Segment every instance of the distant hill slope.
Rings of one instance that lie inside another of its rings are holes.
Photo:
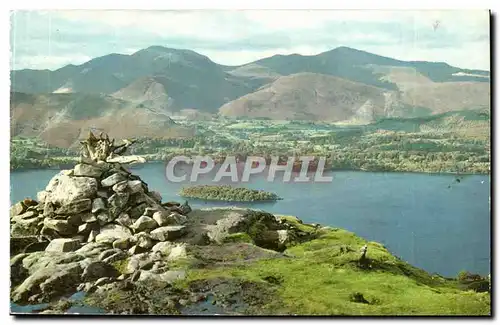
[[[377,116],[385,116],[385,98],[383,89],[331,76],[309,73],[300,73],[278,78],[275,82],[251,94],[244,96],[221,107],[219,112],[225,116],[265,117],[274,119],[323,120],[340,121],[355,118],[370,121]]]
[[[167,111],[172,108],[173,100],[172,98],[168,96],[166,87],[158,77],[142,77],[127,86],[110,95],[116,98],[132,102],[133,102],[140,106],[148,106]]]
[[[471,70],[456,68],[442,62],[403,61],[377,55],[367,52],[345,47],[339,47],[329,51],[311,56],[305,56],[296,54],[288,55],[277,55],[257,61],[251,64],[262,66],[282,75],[288,75],[303,72],[308,72],[326,74],[387,89],[397,89],[397,86],[389,81],[379,80],[384,75],[373,70],[373,66],[409,67],[414,69],[419,73],[433,81],[437,82],[454,81],[468,81],[489,82],[489,72],[480,70]],[[485,76],[485,77],[470,76],[469,74]]]
[[[166,115],[146,107],[140,108],[129,102],[104,95],[76,94],[56,94],[40,95],[17,93],[11,93],[11,136],[21,135],[26,136],[39,137],[51,145],[67,148],[76,144],[81,136],[87,133],[89,129],[106,132],[111,136],[119,138],[136,137],[182,137],[194,135],[194,130],[183,128],[177,125]]]
[[[481,109],[489,107],[489,84],[474,82],[457,82],[435,83],[429,80],[425,82],[415,82],[411,87],[407,84],[404,91],[388,90],[327,75],[308,73],[300,73],[283,77],[253,93],[241,97],[220,107],[220,113],[225,116],[236,117],[264,117],[274,119],[318,120],[337,121],[355,120],[359,122],[370,122],[383,117],[415,117],[467,109]]]
[[[489,71],[460,69],[441,62],[401,61],[346,47],[341,47],[315,55],[277,55],[239,66],[222,66],[193,51],[152,46],[130,55],[111,54],[93,59],[79,66],[69,65],[57,70],[25,70],[11,71],[11,91],[46,96],[50,94],[78,94],[76,101],[91,101],[106,98],[105,103],[98,103],[76,110],[83,116],[88,108],[91,113],[101,105],[128,105],[131,110],[149,109],[158,114],[177,115],[186,109],[195,109],[205,116],[219,112],[229,116],[264,116],[274,118],[319,119],[338,120],[342,118],[359,118],[370,120],[377,116],[420,116],[456,110],[489,107]],[[66,97],[57,97],[58,101]]]
[[[180,50],[153,46],[130,55],[112,54],[96,58],[78,66],[71,65],[54,71],[44,70],[25,70],[11,71],[12,91],[39,94],[58,92],[63,92],[97,94],[115,94],[120,98],[137,101],[145,95],[137,92],[136,88],[141,88],[145,80],[155,80],[156,84],[161,85],[165,88],[165,93],[171,100],[171,107],[176,109],[191,108],[214,112],[224,103],[252,91],[265,82],[252,83],[252,77],[238,77],[226,72],[218,65],[205,56],[189,50]]]
[[[466,110],[464,111],[456,111],[422,117],[408,118],[384,118],[366,126],[366,130],[370,132],[374,132],[378,130],[402,131],[409,132],[423,132],[446,133],[458,134],[462,137],[485,139],[490,139],[491,119],[489,110]]]
[[[489,108],[490,102],[490,83],[476,82],[446,82],[442,83],[433,83],[411,87],[403,92],[402,100],[405,104],[429,108],[434,113],[442,113],[459,110],[470,109],[480,109]]]

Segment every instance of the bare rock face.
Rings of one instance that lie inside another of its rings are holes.
[[[133,221],[127,213],[121,213],[117,219],[116,220],[117,223],[121,225],[126,227],[130,227],[133,223]]]
[[[180,214],[176,212],[172,212],[168,217],[169,220],[169,224],[178,225],[182,225],[186,223],[187,221],[187,217],[184,215]]]
[[[126,191],[127,189],[127,181],[125,180],[115,184],[112,188],[115,193],[122,193]]]
[[[127,178],[121,173],[116,173],[106,178],[101,181],[101,185],[104,187],[111,187],[120,182],[126,181]]]
[[[38,216],[38,212],[35,210],[29,210],[25,212],[25,213],[13,216],[12,218],[11,216],[12,221],[17,222],[17,221],[26,220],[33,218]]]
[[[139,232],[146,230],[154,229],[154,228],[158,227],[158,226],[157,222],[153,219],[149,217],[145,216],[142,216],[136,220],[131,226],[132,229],[134,229],[136,233]]]
[[[127,203],[130,195],[127,193],[114,193],[108,200],[109,206],[109,210],[110,214],[114,216],[116,218],[124,210]]]
[[[55,219],[45,218],[43,223],[45,228],[51,229],[57,232],[58,234],[63,235],[70,235],[75,232],[75,227],[68,222],[67,220],[63,220]]]
[[[91,230],[88,236],[87,242],[89,243],[94,242],[95,242],[97,235],[99,235],[99,230]]]
[[[45,190],[48,193],[39,195],[39,200],[42,196],[44,202],[51,202],[61,206],[68,205],[77,200],[93,198],[96,195],[98,187],[97,181],[95,178],[85,177],[76,177],[65,175],[69,172],[61,172],[52,178]]]
[[[63,264],[65,267],[61,267],[42,283],[40,285],[40,289],[44,295],[48,298],[52,298],[64,293],[74,291],[79,281],[80,276],[81,272],[81,266],[77,263],[71,263],[69,264]]]
[[[143,215],[150,217],[153,217],[154,213],[158,212],[159,211],[155,208],[154,208],[149,207],[145,209]]]
[[[139,246],[137,245],[133,245],[128,251],[129,254],[131,255],[135,255],[143,253],[147,251],[147,249]]]
[[[97,196],[100,198],[107,199],[113,194],[108,191],[109,190],[103,189],[101,189],[97,191]]]
[[[92,200],[88,198],[84,199],[82,199],[74,200],[66,204],[61,205],[60,207],[55,210],[55,213],[59,215],[73,214],[77,214],[83,212],[90,211],[92,207]]]
[[[147,207],[147,204],[145,203],[141,203],[131,208],[128,212],[129,215],[131,219],[136,219],[143,215]]]
[[[10,211],[10,216],[11,218],[15,216],[20,215],[25,212],[27,208],[23,203],[22,201],[19,202],[11,206]]]
[[[127,250],[129,249],[131,244],[129,239],[127,238],[123,239],[118,239],[113,242],[112,246],[115,248],[123,250]]]
[[[152,247],[151,251],[154,252],[160,252],[163,256],[167,256],[171,253],[172,249],[176,246],[174,244],[170,242],[165,241],[163,242],[159,242]]]
[[[37,216],[37,217],[26,219],[15,219],[15,222],[11,226],[11,236],[24,236],[37,235],[40,229],[39,225],[43,223],[43,216]]]
[[[87,265],[83,272],[82,277],[82,281],[86,282],[93,281],[103,277],[109,277],[114,278],[120,275],[116,269],[110,265],[103,262],[97,261]]]
[[[10,251],[11,255],[18,254],[22,252],[25,252],[27,248],[34,244],[38,243],[39,241],[37,236],[20,236],[18,237],[12,237],[10,243]]]
[[[155,240],[160,241],[169,241],[177,239],[184,235],[186,228],[185,226],[164,226],[166,227],[161,227],[154,230],[150,233],[151,237]]]
[[[74,290],[78,284],[82,270],[81,266],[77,262],[59,265],[54,265],[43,268],[39,268],[19,285],[14,291],[12,295],[12,300],[15,302],[26,302],[30,296],[40,293],[47,298],[51,298]]]
[[[163,282],[171,283],[181,279],[184,279],[186,276],[186,272],[183,270],[170,270],[172,271],[167,271],[163,273],[157,274],[150,271],[142,271],[138,280],[139,281],[147,281],[153,279],[159,280]]]
[[[130,194],[138,193],[139,192],[143,192],[144,190],[143,184],[141,180],[134,180],[132,181],[128,181],[127,184],[127,189]]]
[[[136,245],[142,248],[148,249],[152,248],[154,244],[152,238],[148,233],[142,232],[133,236],[133,237],[132,241],[135,242]]]
[[[92,211],[91,209],[92,214],[95,214],[106,210],[106,203],[104,199],[99,197],[99,198],[94,199],[92,202]]]
[[[104,170],[99,167],[88,164],[79,164],[75,166],[74,171],[74,175],[76,176],[80,176],[98,178],[102,176],[103,171]]]
[[[73,215],[65,216],[61,216],[62,218],[67,220],[69,224],[75,227],[77,227],[84,223],[80,214],[71,214]]]
[[[171,261],[176,260],[187,257],[186,245],[184,244],[179,244],[172,248],[169,255],[167,256],[167,260]]]
[[[208,237],[214,242],[221,243],[227,234],[245,231],[248,227],[248,221],[243,213],[239,212],[233,212],[226,217],[217,221],[215,225],[209,225],[206,227],[208,231]]]
[[[48,201],[49,198],[51,193],[44,190],[37,192],[37,200],[42,204],[43,204]]]
[[[102,260],[102,262],[106,263],[111,264],[117,261],[123,260],[127,258],[128,258],[128,254],[120,249],[119,252],[114,253],[114,254],[109,256]]]
[[[96,237],[96,243],[107,243],[112,244],[115,240],[120,239],[125,239],[131,237],[132,235],[131,231],[126,227],[116,224],[108,224],[100,229],[100,233]]]
[[[172,223],[168,217],[168,215],[161,211],[159,211],[153,213],[152,217],[156,222],[159,226],[166,226]]]
[[[92,223],[97,221],[97,219],[95,215],[91,213],[87,212],[88,213],[82,213],[80,216],[81,220],[85,223]]]
[[[80,243],[78,240],[66,238],[60,238],[52,240],[45,250],[47,252],[67,252],[74,251],[78,249],[80,245]]]
[[[93,230],[97,228],[97,224],[89,223],[84,223],[78,227],[78,234],[88,235]]]
[[[114,215],[113,215],[106,211],[104,211],[97,214],[97,220],[100,225],[103,226],[107,224],[112,222],[114,219]]]

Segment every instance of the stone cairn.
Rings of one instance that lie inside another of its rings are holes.
[[[11,231],[11,255],[42,250],[57,252],[73,251],[85,244],[93,242],[109,244],[118,249],[127,250],[132,254],[150,249],[156,242],[173,240],[183,235],[188,213],[192,210],[187,203],[182,204],[174,202],[162,203],[161,195],[157,192],[149,190],[147,184],[124,168],[122,164],[145,162],[141,156],[122,156],[133,141],[124,140],[122,144],[117,145],[106,135],[95,136],[91,131],[88,138],[82,141],[82,153],[79,163],[71,170],[63,170],[52,178],[45,189],[37,193],[37,200],[26,199],[13,205],[10,209]]]
[[[48,302],[78,291],[97,294],[118,288],[131,290],[144,281],[158,281],[162,283],[170,283],[186,277],[186,268],[175,268],[175,261],[187,258],[189,245],[204,245],[214,242],[221,245],[231,233],[246,232],[258,246],[282,252],[288,243],[300,240],[300,231],[290,226],[280,218],[266,212],[232,209],[230,214],[203,226],[198,225],[200,216],[192,216],[193,220],[187,220],[191,209],[188,203],[163,202],[159,193],[149,190],[147,184],[124,168],[124,164],[144,162],[142,157],[123,155],[133,142],[127,140],[118,146],[106,135],[95,136],[92,132],[82,143],[82,153],[79,163],[72,170],[62,170],[51,179],[45,189],[37,193],[37,200],[26,199],[10,207],[11,237],[11,300],[19,304]]]

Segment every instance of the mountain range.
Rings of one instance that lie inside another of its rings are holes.
[[[490,108],[490,75],[489,71],[461,69],[442,62],[402,61],[342,46],[316,55],[277,55],[239,66],[226,66],[215,63],[205,56],[190,50],[173,49],[159,46],[152,46],[129,55],[111,54],[93,59],[81,65],[68,65],[56,70],[11,70],[11,135],[39,136],[51,144],[67,147],[73,145],[82,133],[91,128],[103,130],[117,137],[134,136],[176,137],[192,135],[192,131],[179,127],[168,117],[174,115],[205,116],[209,114],[231,117],[341,121],[355,120],[368,123],[382,117],[415,117],[460,110]]]

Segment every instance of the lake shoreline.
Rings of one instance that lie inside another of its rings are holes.
[[[250,182],[239,185],[253,189],[260,189],[279,194],[284,200],[269,202],[237,202],[189,200],[194,209],[215,206],[226,206],[249,207],[286,215],[295,215],[307,222],[338,227],[351,231],[371,240],[381,242],[407,261],[430,272],[436,272],[446,276],[454,276],[463,268],[479,274],[487,274],[489,270],[490,247],[489,240],[491,214],[489,209],[490,183],[489,175],[471,175],[463,177],[460,183],[455,181],[456,175],[419,173],[377,173],[354,171],[338,171],[333,175],[334,181],[326,183],[298,183],[268,182],[265,175],[252,175]],[[34,170],[27,172],[13,172],[10,177],[11,191],[11,201],[16,202],[28,197],[35,198],[58,171],[52,170]],[[151,162],[133,168],[132,172],[147,182],[149,188],[156,188],[166,201],[180,201],[179,190],[194,183],[167,183],[163,163]],[[447,247],[436,253],[435,248],[443,246],[443,240],[452,242],[452,246],[464,253],[457,256]],[[212,184],[213,174],[206,174],[197,184]],[[450,232],[455,233],[457,240],[448,237]]]
[[[379,173],[391,173],[400,174],[409,173],[414,174],[437,175],[459,175],[463,176],[476,175],[487,175],[491,176],[491,172],[489,173],[482,173],[460,172],[461,173],[453,172],[424,171],[397,171],[393,170],[385,171],[375,170],[340,168],[325,168],[324,171],[327,172],[337,172],[352,171],[356,172]],[[10,172],[23,172],[37,170],[56,170],[69,169],[74,167],[78,162],[74,164],[66,164],[54,166],[44,167],[25,167],[10,169]],[[135,165],[128,167],[133,170],[140,169],[145,165],[162,163],[166,162],[162,160],[148,160],[145,164]]]

